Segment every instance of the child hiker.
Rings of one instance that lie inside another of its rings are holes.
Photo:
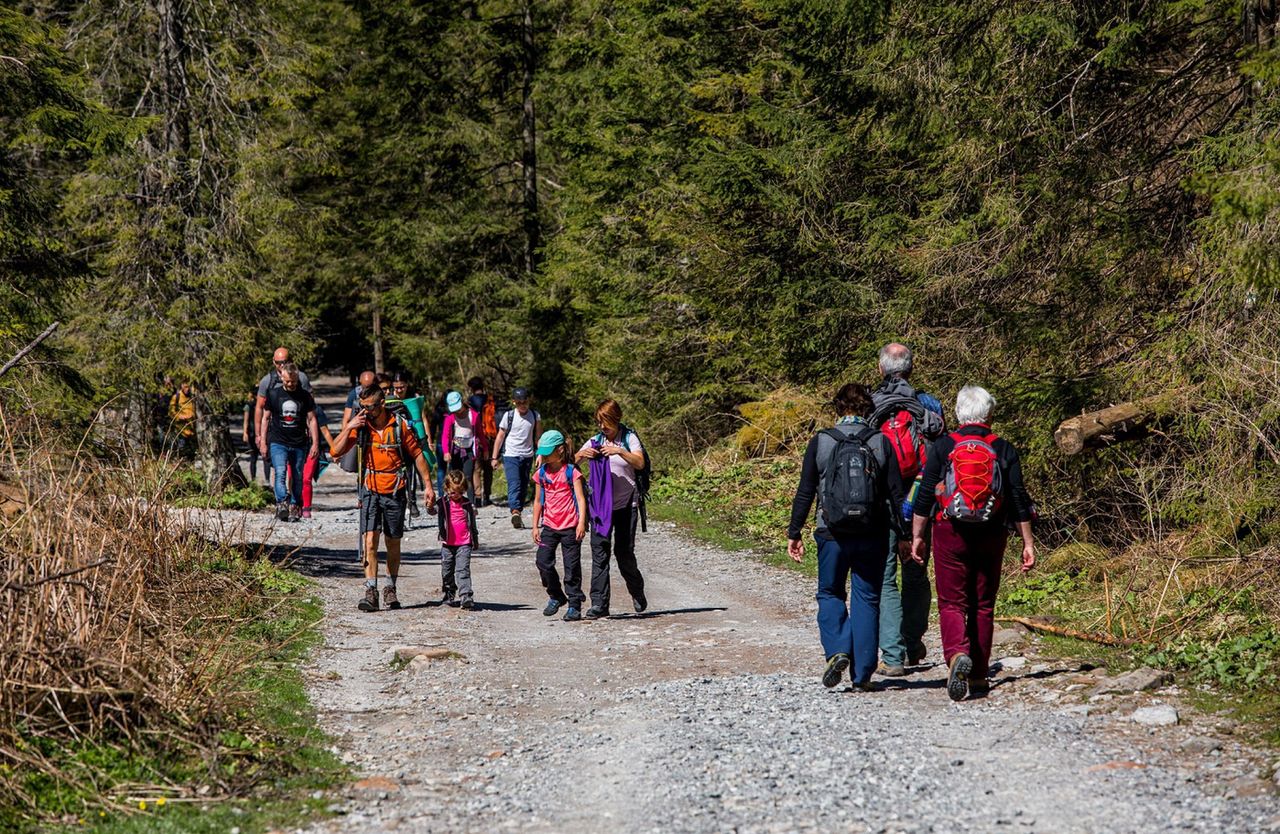
[[[549,596],[543,615],[552,616],[567,603],[564,621],[581,620],[581,607],[586,598],[581,587],[581,543],[587,528],[586,501],[581,473],[570,463],[570,452],[562,432],[550,429],[540,437],[536,451],[543,461],[534,478],[535,492],[533,507],[533,541],[538,546],[536,561],[542,583]],[[564,587],[556,570],[555,553],[557,544],[561,550],[564,567]]]
[[[471,610],[474,605],[470,563],[472,551],[478,547],[478,533],[474,506],[467,496],[469,483],[463,472],[456,469],[448,472],[444,481],[444,490],[439,499],[438,525],[442,544],[441,557],[443,604],[459,604],[462,609]]]

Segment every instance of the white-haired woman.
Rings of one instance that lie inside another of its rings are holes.
[[[1021,570],[1030,570],[1035,562],[1031,525],[1032,503],[1025,487],[1017,449],[991,432],[990,421],[996,400],[982,387],[967,385],[958,393],[955,411],[958,429],[938,439],[929,457],[913,507],[912,559],[923,565],[926,553],[926,531],[933,524],[932,542],[943,652],[949,668],[948,693],[953,700],[962,700],[969,694],[984,695],[990,686],[987,680],[994,621],[994,606],[1008,534],[1008,522],[1012,519],[1022,539]]]

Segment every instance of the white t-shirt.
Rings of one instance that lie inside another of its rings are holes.
[[[521,415],[518,410],[513,408],[504,415],[498,427],[500,431],[507,431],[503,453],[504,456],[525,458],[535,456],[535,442],[534,433],[536,424],[540,417],[537,411],[530,408],[525,415]]]
[[[610,470],[612,481],[613,509],[616,510],[636,505],[636,471],[621,455],[609,456]],[[644,450],[636,432],[632,431],[627,434],[627,450],[638,454]],[[578,451],[583,451],[591,446],[591,440],[587,440]],[[605,446],[611,445],[606,439]]]

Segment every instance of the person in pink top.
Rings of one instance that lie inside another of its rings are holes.
[[[445,399],[448,413],[443,422],[441,437],[442,450],[445,467],[450,471],[461,471],[468,480],[467,491],[468,498],[474,505],[475,499],[473,480],[477,460],[485,459],[487,451],[487,441],[479,427],[480,415],[473,409],[466,407],[460,393],[451,390]]]
[[[581,608],[585,598],[581,585],[581,543],[587,528],[586,500],[582,476],[569,461],[571,454],[562,432],[551,430],[544,433],[538,441],[537,452],[544,462],[534,477],[535,491],[533,507],[533,541],[538,546],[536,561],[542,583],[549,596],[543,615],[552,617],[562,605],[569,605],[563,618],[566,622],[582,619]],[[556,569],[555,552],[557,544],[560,548],[564,566],[563,587]]]
[[[471,553],[479,545],[475,509],[466,494],[470,481],[461,471],[453,470],[448,473],[444,482],[445,489],[439,499],[438,525],[442,546],[441,557],[443,604],[458,604],[462,609],[470,610],[475,606],[470,567]]]

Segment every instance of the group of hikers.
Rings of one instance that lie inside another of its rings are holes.
[[[479,540],[476,509],[491,505],[492,473],[500,465],[507,481],[510,524],[519,530],[531,485],[533,489],[532,518],[537,567],[548,598],[542,614],[553,617],[563,607],[566,621],[609,617],[611,597],[610,568],[615,557],[637,613],[647,610],[643,579],[634,552],[635,532],[641,522],[650,461],[638,435],[623,424],[621,407],[612,399],[601,402],[594,415],[599,431],[574,451],[561,430],[545,429],[526,388],[513,389],[511,407],[500,414],[481,377],[468,380],[469,398],[454,390],[444,392],[431,413],[406,376],[363,372],[348,396],[340,429],[334,435],[310,390],[310,381],[289,359],[288,350],[280,347],[245,412],[242,438],[250,447],[251,477],[257,456],[273,468],[277,518],[288,522],[310,517],[311,484],[325,455],[357,475],[360,541],[365,577],[359,610],[400,609],[397,587],[406,517],[416,516],[419,491],[429,513],[435,515],[441,544],[442,602],[469,610],[475,606],[470,560]],[[582,588],[581,545],[589,529],[591,553],[590,608]],[[386,575],[379,595],[378,544],[385,537]],[[588,469],[584,477],[577,467],[580,462]],[[564,575],[557,569],[557,549]]]
[[[278,518],[293,521],[310,515],[310,486],[325,453],[357,475],[360,541],[365,577],[360,611],[400,608],[397,587],[406,515],[416,515],[419,490],[441,541],[442,602],[470,610],[476,604],[469,561],[479,542],[476,509],[490,504],[492,473],[500,464],[506,476],[511,525],[520,529],[530,484],[535,561],[548,598],[542,614],[572,621],[610,616],[610,564],[615,558],[637,613],[649,607],[634,548],[652,466],[638,435],[623,423],[620,404],[607,398],[594,411],[597,433],[575,449],[561,431],[545,428],[526,388],[513,390],[511,407],[500,413],[479,376],[468,381],[469,396],[446,390],[430,412],[406,376],[363,372],[348,397],[340,430],[332,435],[303,375],[280,347],[245,414],[244,439],[273,470]],[[910,385],[914,357],[907,346],[891,342],[879,352],[879,385],[845,384],[834,394],[835,425],[817,432],[807,444],[787,532],[789,556],[798,562],[804,559],[803,530],[816,502],[817,622],[826,663],[821,680],[826,687],[838,686],[847,670],[853,690],[874,690],[873,676],[902,677],[923,662],[931,597],[926,563],[933,558],[948,695],[955,700],[985,695],[1002,558],[1011,530],[1022,538],[1022,570],[1036,563],[1031,526],[1035,509],[1024,482],[1017,449],[990,429],[995,400],[984,388],[967,384],[955,396],[955,428],[949,431],[941,402]],[[581,548],[588,535],[591,551],[590,608],[582,581]],[[378,547],[386,539],[386,577],[379,595]]]
[[[902,676],[926,657],[925,636],[931,599],[926,564],[933,557],[948,694],[953,700],[986,695],[996,600],[1006,542],[1011,528],[1022,537],[1021,570],[1028,571],[1036,564],[1031,525],[1034,509],[1024,482],[1017,449],[990,429],[995,399],[981,387],[969,384],[957,392],[954,416],[956,427],[948,433],[941,403],[909,385],[914,356],[907,346],[892,342],[879,351],[881,382],[876,388],[850,382],[834,393],[835,425],[814,435],[806,449],[787,533],[789,556],[798,562],[804,559],[802,532],[815,501],[818,560],[817,620],[826,663],[822,679],[827,688],[838,685],[847,669],[854,690],[875,690],[871,675]]]

